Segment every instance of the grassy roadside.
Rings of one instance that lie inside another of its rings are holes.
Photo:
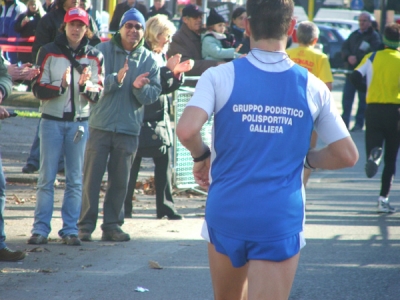
[[[14,112],[18,114],[18,117],[35,118],[39,118],[41,117],[41,113],[37,112],[30,111],[14,110]]]

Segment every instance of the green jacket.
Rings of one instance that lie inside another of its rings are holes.
[[[8,73],[8,71],[6,66],[4,63],[4,59],[1,55],[0,60],[0,88],[3,93],[3,100],[5,99],[11,94],[12,90],[12,81],[11,77]]]
[[[12,81],[11,77],[8,73],[8,71],[6,66],[4,63],[4,59],[1,55],[0,57],[0,89],[2,92],[3,96],[2,100],[4,100],[11,94],[12,90]],[[0,122],[0,130],[1,128],[1,120]],[[1,101],[0,103],[1,105]]]
[[[160,77],[160,71],[158,66],[150,51],[143,46],[143,41],[134,49],[128,55],[122,46],[118,31],[111,40],[97,45],[96,48],[100,50],[104,56],[106,76],[104,82],[104,90],[103,95],[97,103],[91,105],[91,112],[89,120],[89,126],[96,129],[131,135],[139,135],[142,123],[144,110],[142,105],[147,105],[155,102],[158,98],[161,92]],[[151,82],[140,89],[133,88],[133,83],[137,76],[147,72],[149,72],[148,78]],[[118,72],[124,65],[127,58],[129,67],[125,78],[122,85],[118,84],[116,78]]]

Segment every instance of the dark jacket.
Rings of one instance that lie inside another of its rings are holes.
[[[170,21],[172,18],[172,13],[166,9],[165,5],[158,10],[156,10],[154,6],[150,7],[149,11],[147,15],[147,19],[148,19],[158,14],[166,15]]]
[[[358,30],[351,33],[347,40],[343,43],[341,51],[343,59],[345,63],[345,67],[350,70],[354,70],[361,61],[366,54],[380,49],[381,41],[380,35],[371,27],[368,30],[362,33]],[[350,65],[348,62],[348,56],[356,55],[357,61],[355,65]]]
[[[168,53],[168,58],[176,54],[180,53],[182,56],[181,60],[182,62],[190,59],[194,60],[194,64],[193,68],[190,72],[184,73],[188,76],[199,76],[206,70],[210,67],[216,66],[218,63],[218,61],[208,60],[203,60],[202,57],[201,36],[196,33],[190,30],[184,22],[180,28],[173,37],[170,46]]]
[[[124,13],[130,9],[132,8],[136,8],[139,12],[141,12],[144,17],[146,18],[147,14],[147,9],[144,5],[139,3],[136,1],[133,7],[130,6],[125,2],[117,4],[112,18],[109,27],[109,31],[118,31],[119,29],[119,24]]]
[[[22,14],[18,17],[14,26],[14,30],[19,33],[21,37],[26,38],[33,36],[35,36],[36,30],[36,28],[41,18],[41,16],[39,13],[35,13],[28,10],[28,11]],[[28,62],[32,62],[32,54],[30,53],[26,53],[20,52],[16,55],[18,56],[18,61],[20,61],[24,63]],[[26,23],[22,28],[21,24],[23,20],[26,17],[30,18],[28,23]],[[25,46],[29,46],[32,44],[29,42],[20,42],[19,45]]]
[[[242,46],[240,50],[239,49],[239,53],[243,54],[247,54],[250,50],[250,44],[249,39],[248,37],[244,35],[244,31],[232,24],[230,28],[230,33],[234,35],[235,41],[234,45],[232,46],[235,48],[242,44]]]
[[[172,71],[165,66],[160,66],[161,93],[158,99],[155,103],[145,106],[144,111],[143,123],[139,139],[139,148],[146,148],[153,147],[158,148],[162,146],[170,147],[173,143],[173,138],[169,115],[170,106],[169,102],[168,95],[178,89],[181,85],[182,81],[174,76]],[[163,61],[166,62],[166,58],[163,54]]]
[[[56,9],[56,3],[55,1],[53,2],[48,6],[47,6],[45,1],[42,6],[46,13],[48,13]]]
[[[62,33],[58,30],[63,22],[66,11],[62,8],[58,8],[44,15],[39,22],[36,29],[35,40],[32,46],[32,60],[35,64],[37,54],[40,48],[46,44],[54,41],[57,35]],[[101,42],[99,35],[97,26],[91,16],[89,16],[90,26],[89,26],[94,35],[90,41],[90,45],[94,46]]]

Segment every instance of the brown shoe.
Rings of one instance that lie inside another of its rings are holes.
[[[130,235],[122,231],[122,229],[118,228],[117,229],[109,230],[103,230],[101,241],[115,241],[119,242],[128,241],[130,240]]]
[[[26,254],[24,251],[13,251],[7,247],[0,249],[0,261],[17,261],[21,260],[25,258]]]
[[[45,237],[39,234],[34,234],[28,239],[27,243],[30,244],[37,244],[35,245],[42,244],[46,244],[48,243],[48,239]]]
[[[81,240],[77,237],[79,236],[75,235],[71,234],[73,235],[67,235],[63,237],[62,238],[62,243],[67,245],[74,246],[80,246],[81,244]]]
[[[80,229],[78,232],[78,238],[82,241],[86,242],[90,242],[92,241],[91,232],[89,230],[85,229]]]

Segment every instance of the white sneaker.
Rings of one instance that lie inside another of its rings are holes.
[[[392,213],[396,212],[396,208],[392,207],[389,203],[388,198],[379,197],[378,201],[377,210],[378,213]]]

